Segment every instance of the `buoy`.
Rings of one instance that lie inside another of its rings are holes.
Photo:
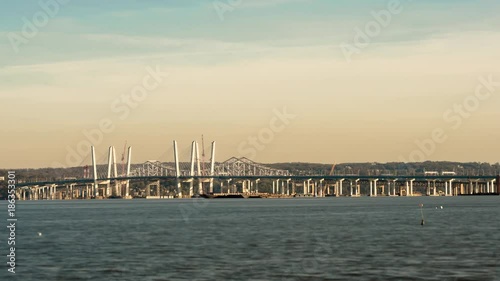
[[[42,236],[42,233],[40,232],[38,232],[38,236]]]
[[[424,219],[423,208],[423,204],[421,204],[423,203],[419,204],[421,212],[422,219],[421,220],[421,224],[423,227],[424,223]]]

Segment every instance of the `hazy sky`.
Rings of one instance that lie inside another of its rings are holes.
[[[36,1],[4,1],[0,13],[0,131],[1,135],[0,168],[67,166],[91,164],[87,154],[91,141],[97,148],[99,161],[104,162],[108,146],[115,145],[120,156],[125,142],[133,146],[134,163],[152,159],[172,161],[172,140],[178,140],[182,160],[188,161],[190,142],[204,135],[207,154],[210,141],[217,141],[217,162],[233,156],[245,156],[261,162],[336,162],[438,160],[499,162],[500,158],[500,29],[500,1],[431,0],[395,1],[274,0],[166,1],[98,0],[65,0],[43,7]],[[98,129],[100,123],[112,122],[111,128]]]

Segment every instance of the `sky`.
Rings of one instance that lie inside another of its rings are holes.
[[[90,164],[90,145],[96,146],[98,161],[105,163],[108,146],[114,146],[120,159],[125,143],[133,147],[133,163],[149,160],[173,161],[172,140],[178,140],[181,161],[189,161],[191,142],[204,136],[206,154],[209,159],[210,142],[216,141],[216,161],[223,161],[231,157],[246,157],[258,162],[312,162],[319,163],[417,161],[430,160],[500,162],[500,51],[500,2],[495,0],[472,1],[458,0],[350,0],[222,0],[218,1],[154,0],[135,1],[129,0],[26,0],[4,2],[0,11],[0,157],[0,168],[68,167]]]

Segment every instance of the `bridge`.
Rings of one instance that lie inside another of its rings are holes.
[[[212,142],[209,164],[200,158],[199,144],[195,141],[191,142],[190,161],[180,162],[177,142],[173,140],[173,162],[165,162],[152,160],[132,165],[132,146],[127,149],[127,162],[122,166],[121,173],[118,173],[115,147],[108,147],[107,165],[98,165],[94,146],[90,148],[92,160],[91,171],[86,170],[83,174],[52,181],[21,182],[17,184],[17,198],[23,200],[62,199],[91,199],[143,197],[148,198],[234,197],[307,197],[348,196],[357,197],[365,195],[374,197],[381,196],[414,196],[418,195],[437,196],[478,195],[500,195],[500,179],[499,175],[473,176],[461,176],[451,173],[439,175],[435,173],[425,173],[421,175],[409,175],[401,176],[388,174],[371,176],[349,175],[324,175],[301,172],[295,174],[287,170],[273,168],[244,157],[233,157],[222,162],[215,162],[216,145]],[[143,185],[131,192],[131,184],[139,184]]]

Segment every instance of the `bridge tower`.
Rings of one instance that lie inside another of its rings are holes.
[[[131,176],[130,175],[132,151],[132,147],[130,146],[129,145],[128,149],[126,173],[124,176],[127,177]],[[130,196],[130,181],[131,180],[127,179],[125,185],[125,198],[129,198]]]
[[[177,193],[179,198],[182,198],[182,194],[180,178],[179,177],[181,176],[180,172],[179,161],[178,150],[177,141],[174,140],[173,142],[174,148],[174,153],[175,167],[176,183]]]
[[[195,174],[196,148],[196,143],[194,140],[192,143],[191,153],[191,157],[190,176],[193,178],[190,178],[190,182],[189,195],[191,198],[194,194],[194,178]]]
[[[196,154],[196,158],[197,174],[199,178],[202,175],[202,173],[200,161],[199,146],[198,142],[195,142]],[[198,193],[199,195],[203,194],[203,182],[201,178],[198,179]]]
[[[213,193],[214,179],[213,179],[215,168],[215,141],[212,142],[211,153],[211,161],[210,174],[211,178],[210,179],[210,183],[209,187],[210,193]]]
[[[93,183],[92,192],[94,197],[96,197],[98,196],[97,173],[97,168],[95,151],[95,147],[93,146],[91,146],[92,162],[93,171],[92,169],[93,175]]]

